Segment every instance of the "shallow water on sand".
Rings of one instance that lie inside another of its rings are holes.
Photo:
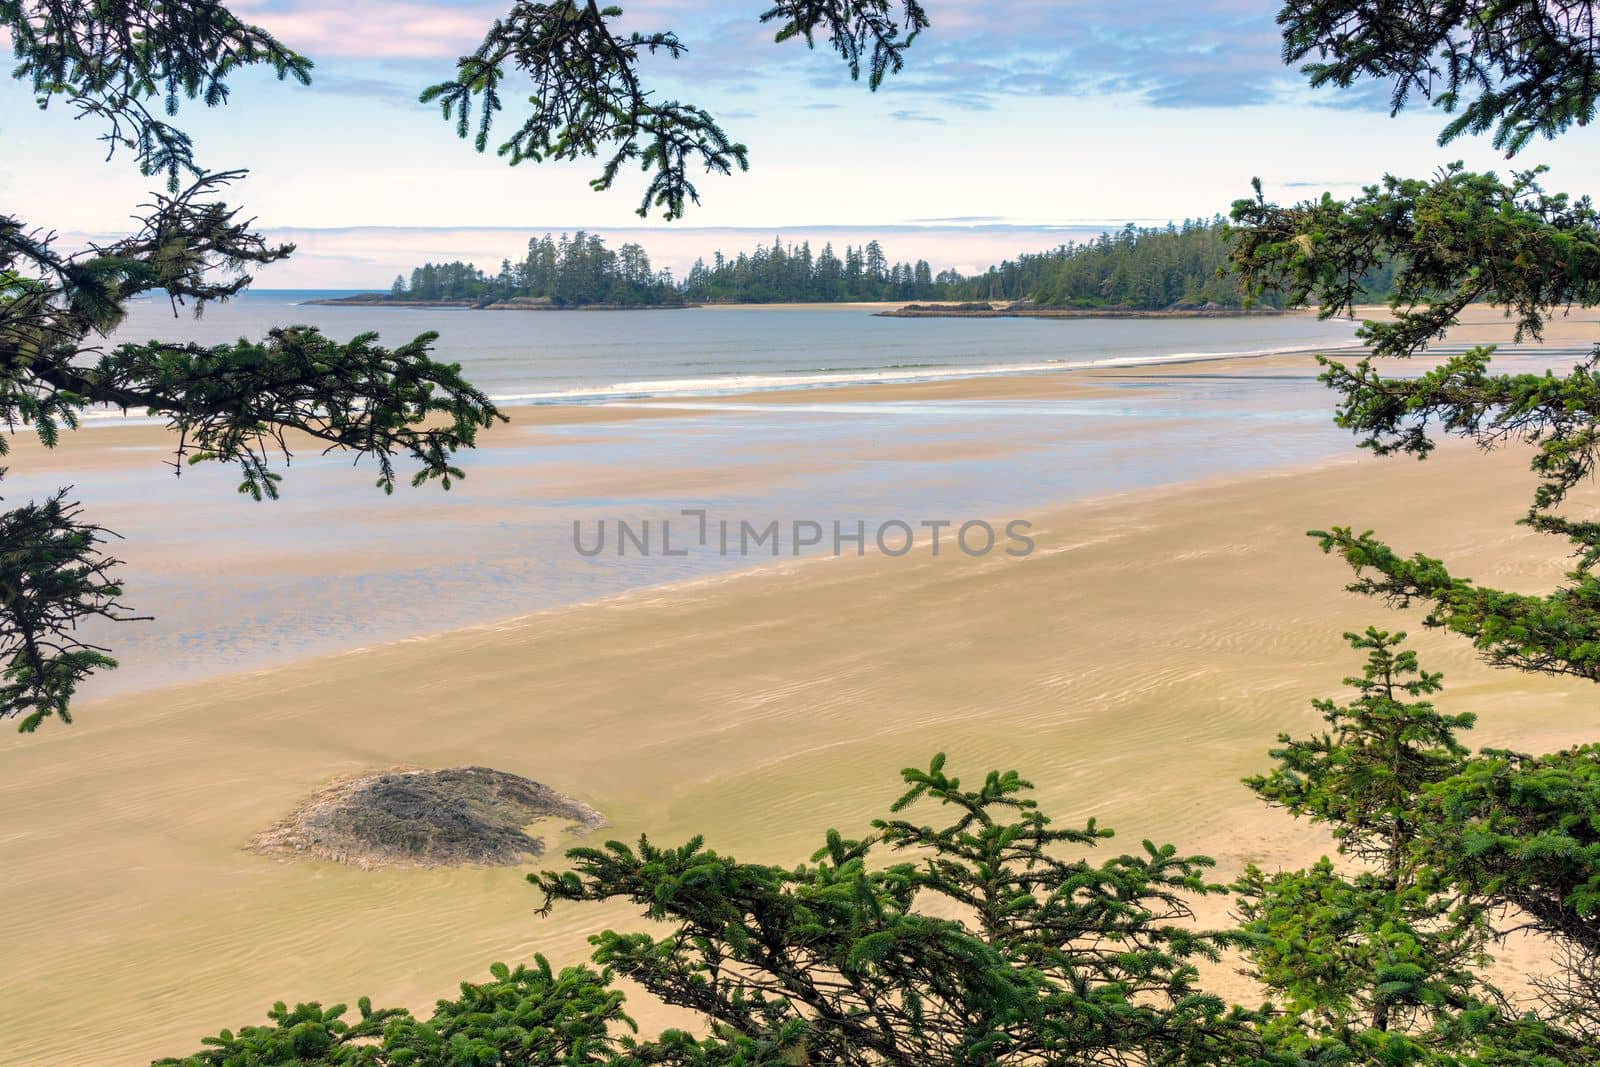
[[[81,708],[77,724],[0,744],[0,802],[9,813],[6,886],[15,901],[0,937],[18,964],[0,976],[0,1064],[121,1064],[194,1048],[199,1034],[256,1020],[275,997],[427,1007],[493,960],[584,960],[595,929],[636,927],[631,905],[562,908],[541,920],[520,869],[389,870],[272,862],[240,847],[332,776],[396,765],[497,767],[557,786],[606,812],[616,837],[676,843],[693,834],[746,861],[790,862],[815,848],[827,826],[855,835],[902,790],[893,770],[948,750],[960,774],[1015,765],[1039,784],[1043,809],[1218,857],[1223,882],[1246,864],[1300,866],[1327,848],[1238,787],[1279,730],[1315,724],[1309,698],[1333,692],[1350,661],[1339,632],[1397,616],[1339,591],[1348,573],[1300,536],[1330,519],[1368,525],[1504,588],[1548,588],[1564,566],[1511,525],[1528,488],[1524,456],[1440,456],[1427,466],[1397,461],[1058,510],[1061,501],[1351,454],[1306,360],[1016,378],[986,386],[822,390],[789,397],[762,395],[528,412],[488,435],[457,490],[376,493],[369,472],[333,459],[297,458],[280,503],[256,505],[233,494],[231,471],[201,467],[173,480],[156,437],[113,429],[83,431],[51,458],[19,448],[4,488],[7,506],[74,482],[90,516],[123,532],[129,603],[159,617],[109,635],[124,668],[95,680],[100,695],[221,673],[636,590],[626,608],[584,608]],[[577,554],[571,521],[675,519],[688,506],[755,522],[1041,518],[1041,551],[1030,561],[908,558],[776,565],[771,556]],[[1595,733],[1592,703],[1575,686],[1488,670],[1461,641],[1418,632],[1425,663],[1448,676],[1453,705],[1483,713],[1480,742],[1548,752]],[[659,591],[658,582],[705,579],[759,564],[771,569],[723,586]],[[627,1006],[648,1032],[683,1021],[636,994]],[[1084,323],[1044,323],[1063,339]]]
[[[1252,386],[1198,377],[1114,390],[1101,399],[841,402],[682,402],[673,416],[498,430],[488,446],[463,458],[469,476],[450,491],[401,488],[388,498],[371,486],[370,471],[337,458],[297,458],[286,474],[281,501],[257,504],[233,492],[236,472],[200,465],[173,479],[163,451],[151,445],[147,463],[17,474],[7,479],[7,496],[20,501],[70,483],[90,516],[127,538],[114,549],[126,562],[128,603],[156,619],[97,634],[115,645],[122,667],[92,680],[90,696],[111,695],[505,618],[774,562],[832,555],[836,521],[846,555],[858,551],[848,534],[862,531],[871,551],[881,530],[890,552],[911,535],[914,554],[932,551],[930,522],[951,522],[940,535],[945,552],[964,521],[993,520],[998,551],[1021,546],[1006,539],[1004,524],[1046,504],[1314,460],[1349,445],[1328,423],[1325,396],[1309,378]],[[637,534],[650,527],[649,555],[620,540],[619,520]],[[704,509],[708,536],[698,543],[698,520],[682,509]],[[981,527],[966,542],[974,552],[985,546]],[[731,529],[726,553],[716,532],[725,520]],[[777,521],[778,541],[755,540]],[[662,545],[662,521],[670,523],[671,545]],[[797,537],[821,542],[796,549]]]
[[[910,360],[951,375],[984,366],[1166,357],[1178,352],[1254,350],[1350,338],[1350,326],[1305,318],[1214,320],[891,320],[857,309],[671,311],[650,313],[489,313],[312,307],[266,293],[175,321],[163,306],[143,305],[121,333],[218,342],[287,321],[309,321],[342,336],[376,327],[392,337],[438,328],[441,350],[491,393],[617,393],[619,382],[653,380],[651,414],[614,396],[582,420],[496,428],[462,463],[470,476],[448,493],[402,488],[388,498],[371,487],[372,472],[338,457],[296,456],[279,502],[256,504],[234,493],[235,472],[201,465],[173,479],[165,445],[138,446],[134,464],[88,448],[44,475],[13,462],[5,497],[18,502],[70,484],[94,520],[122,534],[128,604],[155,620],[89,632],[115,646],[122,668],[93,678],[85,695],[105,696],[287,662],[775,563],[830,556],[857,552],[851,532],[892,552],[911,537],[911,553],[931,552],[934,522],[947,552],[961,523],[986,519],[996,526],[995,552],[1021,548],[1004,526],[1053,503],[1310,462],[1349,451],[1351,440],[1329,424],[1330,398],[1309,369],[1242,375],[1208,362],[1151,375],[1097,369],[1092,390],[1047,390],[1027,399],[877,400],[816,387],[808,398],[704,397],[786,369],[856,381]],[[981,549],[986,535],[976,527],[966,545]],[[689,377],[723,386],[684,389]],[[618,522],[637,535],[623,545]],[[650,525],[648,553],[636,537]]]

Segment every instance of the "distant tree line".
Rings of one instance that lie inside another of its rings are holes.
[[[1105,233],[1087,243],[1070,242],[1048,252],[1020,255],[978,276],[953,283],[945,291],[944,298],[966,301],[1027,301],[1050,307],[1157,309],[1192,306],[1240,307],[1244,297],[1228,262],[1233,236],[1222,217],[1189,220],[1159,228],[1139,228],[1129,224],[1115,234]],[[1389,293],[1396,265],[1385,257],[1367,265],[1358,285],[1366,298],[1377,299]],[[1266,289],[1255,296],[1257,306],[1281,307],[1280,294]]]
[[[467,262],[428,263],[394,280],[389,296],[399,301],[547,299],[561,305],[583,306],[588,304],[667,305],[688,301],[762,303],[941,299],[948,288],[964,279],[951,270],[935,278],[927,261],[890,264],[877,240],[858,248],[847,246],[841,258],[830,243],[814,254],[808,241],[785,246],[780,239],[729,259],[719,250],[709,264],[698,258],[686,279],[677,281],[669,269],[654,271],[647,251],[632,242],[612,251],[599,236],[581,231],[571,236],[530,239],[526,255],[519,263],[504,259],[498,273],[492,275]]]
[[[1068,243],[1045,253],[1025,253],[970,278],[950,269],[935,274],[927,260],[891,263],[877,240],[837,253],[830,242],[814,253],[808,240],[786,245],[780,239],[730,258],[718,250],[709,262],[699,257],[684,279],[675,279],[669,269],[654,271],[647,251],[633,242],[612,251],[599,236],[585,232],[532,239],[521,262],[503,261],[497,274],[488,274],[469,263],[426,264],[395,280],[390,296],[399,301],[544,299],[563,306],[602,304],[660,306],[673,304],[875,301],[1026,301],[1054,307],[1158,309],[1187,306],[1240,307],[1244,301],[1236,280],[1225,272],[1231,242],[1223,220],[1216,218],[1154,228],[1128,227],[1086,243]],[[1391,272],[1386,266],[1374,269],[1367,286],[1374,297],[1386,293]],[[1267,292],[1258,302],[1277,307],[1278,296]]]
[[[1228,262],[1229,240],[1221,218],[1188,221],[1163,228],[1138,228],[1130,225],[1086,243],[1071,242],[1045,253],[1023,254],[957,286],[952,296],[965,300],[1029,300],[1042,305],[1084,308],[1113,307],[1152,309],[1183,305],[1239,306],[1243,300],[1234,279],[1219,272]]]
[[[669,270],[655,271],[644,248],[636,243],[625,244],[613,252],[599,236],[581,231],[555,239],[550,235],[529,240],[525,257],[517,263],[504,259],[497,274],[490,275],[468,262],[428,263],[411,271],[410,280],[397,276],[389,292],[392,299],[429,301],[442,300],[502,301],[521,298],[546,299],[562,305],[583,305],[599,303],[651,306],[682,303],[683,297]]]
[[[931,300],[944,298],[949,287],[963,280],[955,271],[946,271],[935,277],[927,260],[890,264],[879,242],[872,240],[860,249],[847,245],[841,257],[829,242],[815,255],[806,240],[786,247],[776,238],[770,248],[760,247],[729,260],[718,250],[709,266],[702,258],[694,263],[683,286],[686,298],[700,302],[805,302]]]
[[[1244,301],[1235,280],[1221,269],[1227,266],[1230,238],[1221,218],[1189,220],[1161,228],[1139,228],[1130,224],[1114,234],[1107,232],[1087,243],[1070,242],[1044,253],[1024,253],[950,287],[946,298],[967,301],[1027,301],[1051,307],[1159,309],[1188,306],[1240,307]],[[1258,304],[1278,307],[1277,296],[1267,291],[1258,298]]]

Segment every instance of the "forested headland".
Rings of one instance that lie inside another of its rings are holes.
[[[1190,220],[1160,228],[1139,228],[1129,225],[1085,243],[1069,243],[1044,253],[1023,253],[951,288],[949,299],[965,301],[1013,301],[1066,309],[1120,308],[1146,310],[1205,307],[1238,308],[1244,303],[1236,279],[1223,270],[1228,261],[1229,239],[1222,219]],[[1276,307],[1276,296],[1270,293],[1264,302]]]
[[[1190,313],[1242,310],[1245,302],[1236,280],[1225,272],[1230,239],[1220,217],[1153,228],[1127,227],[1085,243],[1070,242],[1045,253],[1024,253],[970,277],[948,268],[936,274],[927,260],[893,263],[877,240],[838,252],[830,242],[815,251],[808,240],[786,244],[781,239],[729,257],[721,251],[699,258],[681,279],[669,269],[656,269],[643,246],[631,242],[612,250],[599,235],[583,232],[531,239],[521,260],[504,259],[494,274],[464,262],[427,263],[395,278],[390,290],[336,301],[369,304],[448,304],[508,308],[669,307],[716,303],[936,302],[974,305],[938,309],[944,314],[993,314],[992,303],[1005,302],[1007,315],[1052,310]],[[1257,302],[1260,307],[1277,308],[1278,296],[1268,293]],[[1373,295],[1386,291],[1386,277],[1371,278]]]

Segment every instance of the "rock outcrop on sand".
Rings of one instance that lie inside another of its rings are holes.
[[[565,831],[579,833],[606,824],[600,813],[580,802],[527,778],[481,766],[436,770],[400,768],[339,778],[305,799],[287,818],[253,838],[248,848],[278,858],[327,860],[362,867],[427,867],[469,865],[514,865],[544,853],[544,840],[527,832],[533,824],[552,819],[566,821]]]

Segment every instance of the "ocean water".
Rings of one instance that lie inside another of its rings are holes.
[[[1032,319],[888,319],[854,307],[661,309],[645,311],[495,312],[458,308],[420,309],[323,306],[305,301],[344,293],[265,290],[208,308],[199,320],[163,300],[141,299],[111,342],[161,338],[224,344],[240,337],[259,338],[272,326],[302,323],[339,339],[374,331],[390,346],[435,331],[437,357],[462,364],[469,380],[499,400],[520,403],[595,401],[664,396],[694,396],[746,391],[1052,370],[1073,364],[1136,364],[1218,355],[1353,345],[1354,324],[1302,316],[1253,318],[1036,320]]]
[[[673,408],[672,417],[624,418],[492,431],[485,447],[462,457],[469,476],[452,491],[402,488],[388,498],[372,487],[373,472],[336,456],[298,455],[286,472],[281,501],[257,504],[237,494],[233,470],[203,464],[174,479],[165,447],[139,447],[110,467],[87,456],[81,468],[37,473],[14,461],[4,487],[8,505],[72,484],[88,515],[121,534],[128,604],[156,620],[90,631],[115,649],[123,667],[92,680],[85,696],[104,696],[259,667],[774,564],[769,550],[719,552],[715,535],[681,555],[662,552],[661,523],[670,521],[680,550],[692,524],[683,510],[705,511],[709,527],[780,524],[778,560],[794,561],[795,523],[815,523],[825,536],[798,556],[830,555],[832,526],[866,529],[869,546],[885,524],[906,523],[927,551],[923,522],[1027,521],[1055,503],[1313,461],[1354,447],[1330,422],[1331,399],[1310,373],[1240,376],[1201,362],[1153,379],[1130,374],[1093,399],[850,401],[832,398],[827,385],[1179,360],[1196,355],[1347,346],[1353,328],[1303,317],[1181,320],[917,320],[877,318],[858,308],[533,313],[305,307],[306,294],[263,294],[175,320],[165,304],[141,304],[118,336],[222,342],[286,323],[310,323],[339,338],[374,329],[393,342],[436,329],[440,355],[461,363],[469,379],[501,399],[537,403],[578,400],[626,411],[648,396]],[[653,552],[617,552],[619,521],[655,530]],[[774,402],[761,389],[815,386],[810,401]],[[585,556],[602,525],[611,530],[605,551]]]

